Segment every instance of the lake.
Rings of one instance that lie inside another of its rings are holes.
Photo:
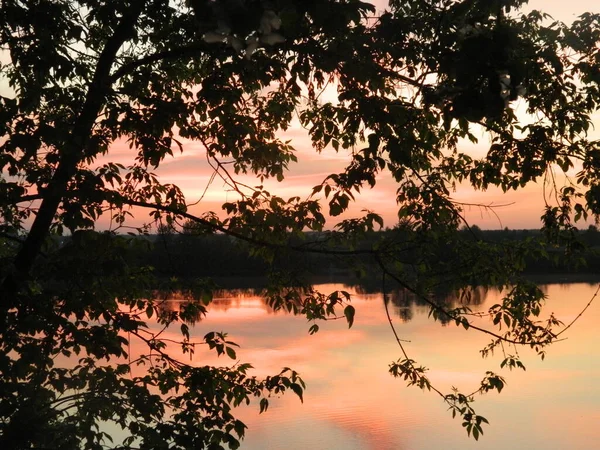
[[[292,393],[272,400],[268,412],[258,415],[258,403],[237,409],[237,416],[249,426],[242,449],[524,449],[597,449],[600,438],[600,298],[566,334],[568,339],[551,346],[544,361],[525,348],[519,351],[528,371],[500,369],[501,355],[482,359],[478,351],[490,341],[485,335],[450,324],[445,326],[428,318],[428,308],[399,293],[394,295],[389,308],[401,339],[410,340],[405,346],[409,356],[430,369],[428,378],[445,393],[450,393],[453,385],[466,393],[475,391],[487,369],[506,377],[507,384],[501,394],[494,392],[476,398],[475,410],[490,421],[479,441],[468,438],[458,418],[454,420],[439,396],[410,386],[388,374],[388,365],[402,356],[388,323],[381,294],[361,293],[342,284],[318,285],[322,293],[342,289],[351,292],[356,310],[355,324],[350,330],[342,320],[319,323],[320,331],[314,335],[308,335],[309,324],[304,318],[270,310],[262,298],[247,291],[231,291],[213,300],[207,316],[193,327],[192,335],[200,337],[210,331],[225,331],[240,347],[236,354],[241,362],[251,362],[255,368],[252,375],[263,376],[277,373],[285,366],[300,372],[307,384],[303,405]],[[595,294],[598,284],[572,283],[543,285],[547,298],[544,314],[552,312],[565,323],[570,322]],[[495,290],[486,291],[479,289],[472,310],[483,310],[500,300],[501,294]],[[230,365],[232,360],[199,350],[191,359],[194,364]]]

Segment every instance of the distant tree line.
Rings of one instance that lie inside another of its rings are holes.
[[[275,267],[279,270],[293,269],[310,276],[320,276],[336,279],[351,277],[362,278],[367,286],[370,273],[377,271],[369,256],[338,259],[335,255],[306,252],[280,252],[271,260],[266,260],[253,252],[252,247],[222,234],[197,234],[190,232],[176,233],[163,229],[159,233],[145,237],[147,245],[137,247],[135,264],[152,266],[157,275],[164,278],[175,277],[186,279],[202,277],[258,277],[268,275]],[[577,243],[569,253],[564,248],[542,244],[544,237],[541,231],[524,229],[482,230],[476,226],[455,232],[466,242],[497,243],[513,244],[526,241],[539,241],[546,251],[543,255],[533,254],[526,257],[525,273],[533,274],[554,273],[600,273],[600,233],[594,225],[577,233]],[[365,234],[362,241],[358,243],[358,248],[371,248],[379,242],[409,239],[405,230],[388,229],[383,231]],[[296,243],[310,248],[310,242],[318,242],[321,237],[321,233],[308,233]],[[418,247],[405,255],[405,264],[417,263],[424,256]],[[450,250],[439,244],[434,252],[436,258],[450,257]]]

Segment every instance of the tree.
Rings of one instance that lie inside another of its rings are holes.
[[[181,326],[183,350],[194,351],[186,322],[209,307],[211,293],[207,287],[180,312],[164,312],[147,294],[155,285],[150,268],[130,266],[125,254],[144,241],[91,232],[100,214],[110,214],[117,227],[125,225],[132,206],[149,209],[156,221],[171,229],[183,220],[194,221],[194,230],[225,234],[249,244],[263,257],[298,251],[368,258],[384,279],[392,279],[430,304],[432,317],[491,335],[484,355],[503,345],[532,347],[541,355],[560,333],[555,317],[540,321],[543,293],[519,275],[525,258],[555,244],[569,255],[578,250],[574,220],[600,214],[600,147],[586,135],[600,99],[600,16],[586,13],[568,27],[538,12],[520,13],[524,0],[392,0],[383,13],[359,0],[191,0],[187,1],[3,0],[1,12],[2,76],[9,86],[0,98],[1,286],[0,350],[0,439],[20,447],[100,448],[108,437],[96,427],[100,421],[113,421],[132,434],[123,445],[149,448],[236,447],[246,427],[232,415],[232,407],[251,399],[292,389],[302,399],[303,381],[290,369],[261,381],[249,376],[247,363],[224,368],[190,366],[169,356],[169,346],[143,320],[157,315],[161,326]],[[548,204],[542,222],[547,242],[490,243],[455,230],[464,223],[461,206],[451,198],[452,187],[459,182],[483,190],[494,185],[510,191],[576,166],[576,185],[556,186],[556,204]],[[296,118],[306,127],[317,152],[329,146],[349,156],[346,169],[328,176],[307,198],[283,199],[261,188],[241,185],[234,176],[251,172],[261,184],[267,178],[284,179],[288,165],[296,159],[293,146],[279,136]],[[182,139],[200,142],[218,174],[239,197],[223,205],[224,213],[191,214],[181,189],[161,182],[152,172],[173,151],[185,151]],[[324,207],[333,218],[346,211],[360,189],[374,186],[381,174],[396,179],[400,227],[375,245],[360,246],[362,236],[383,224],[375,211],[326,227]],[[322,294],[310,289],[289,289],[283,281],[270,290],[271,302],[316,320],[342,313],[351,325],[355,313],[345,292]],[[508,289],[503,303],[490,308],[491,328],[475,326],[468,307],[449,310],[428,295],[440,282],[459,291],[476,282]],[[444,394],[429,383],[424,369],[411,359],[398,339],[403,356],[390,367],[391,374],[439,394],[477,439],[486,420],[472,410],[473,394]],[[134,375],[124,358],[130,338],[145,341],[149,352],[134,363],[154,363],[143,376]],[[463,140],[477,141],[475,129],[487,130],[493,138],[487,156],[477,159],[461,151]],[[201,343],[235,359],[234,344],[223,334],[209,333]],[[130,167],[111,161],[111,145],[125,140],[137,157]],[[503,389],[503,378],[488,371],[476,393]],[[523,367],[522,362],[507,350],[501,366]],[[514,113],[516,99],[526,104],[529,121]],[[306,230],[320,232],[316,240],[298,245]],[[76,365],[59,364],[60,355],[79,355]],[[65,243],[51,237],[69,229],[73,237]],[[324,101],[321,92],[338,93],[334,102]],[[261,397],[261,411],[268,407],[267,397]]]

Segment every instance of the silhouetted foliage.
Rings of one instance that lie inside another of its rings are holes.
[[[0,79],[7,82],[0,97],[0,446],[11,448],[143,448],[148,449],[237,448],[246,428],[233,414],[233,408],[257,398],[261,413],[268,408],[268,397],[290,390],[302,400],[304,381],[290,368],[261,380],[250,375],[250,364],[232,362],[222,367],[196,366],[173,357],[162,330],[177,326],[181,333],[180,349],[187,354],[201,344],[235,362],[237,347],[223,332],[208,332],[200,342],[191,342],[189,325],[210,308],[212,283],[200,279],[190,300],[175,312],[159,308],[153,294],[163,272],[187,273],[205,259],[207,275],[244,260],[268,271],[268,304],[308,317],[314,334],[319,320],[343,317],[351,327],[355,314],[348,292],[320,293],[302,278],[316,254],[324,267],[347,267],[394,283],[429,306],[431,318],[491,336],[483,355],[502,352],[501,367],[523,368],[516,349],[526,345],[542,355],[561,333],[556,317],[540,318],[545,294],[522,274],[530,260],[581,259],[582,241],[595,242],[595,232],[578,233],[574,222],[600,215],[600,147],[587,134],[600,100],[600,16],[586,13],[567,26],[537,11],[522,13],[523,0],[392,0],[383,12],[359,0],[127,0],[115,3],[92,0],[3,0],[0,12]],[[484,190],[491,186],[517,191],[529,183],[555,180],[555,170],[568,176],[577,163],[576,183],[556,184],[541,217],[542,233],[499,240],[468,225],[451,193],[458,184]],[[152,171],[194,141],[231,194],[222,211],[193,212],[179,186],[163,183]],[[331,148],[348,156],[346,167],[325,177],[308,195],[283,198],[264,189],[265,179],[283,180],[297,153],[283,133],[297,122],[305,128],[316,151]],[[443,393],[430,383],[425,368],[409,357],[401,339],[397,340],[402,357],[390,365],[390,373],[412,385],[437,392],[468,433],[478,439],[487,420],[473,410],[474,394],[503,390],[504,378],[489,371],[473,393]],[[399,224],[390,232],[375,234],[385,224],[375,211],[327,224],[325,219],[347,213],[357,193],[375,185],[382,176],[395,179]],[[471,309],[436,301],[436,288],[469,294],[474,283],[504,288],[505,298],[482,315],[491,319],[488,329],[475,325]],[[156,239],[134,239],[116,235],[129,227],[128,217],[148,210],[160,233]],[[479,159],[460,150],[464,140],[476,141],[482,129],[491,137],[488,152]],[[123,442],[112,443],[101,425],[110,421],[128,435]],[[116,142],[128,144],[133,161],[125,164],[113,151]],[[110,231],[93,232],[101,215],[110,215]],[[514,112],[518,100],[535,120],[524,120]],[[142,343],[147,351],[130,359],[131,342]],[[241,174],[253,175],[257,182],[250,186],[238,182]],[[152,260],[139,259],[153,245]],[[55,239],[68,230],[71,239]]]

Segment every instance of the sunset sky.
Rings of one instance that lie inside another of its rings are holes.
[[[521,190],[505,194],[499,189],[491,189],[486,192],[475,192],[467,186],[459,186],[452,197],[460,202],[494,205],[511,204],[495,209],[498,217],[486,209],[468,206],[465,211],[466,220],[483,228],[497,229],[505,227],[514,228],[539,228],[544,204],[541,184],[532,184]],[[290,171],[282,183],[272,182],[265,183],[266,189],[285,198],[293,196],[307,197],[314,186],[318,184],[328,175],[342,169],[348,160],[347,153],[336,153],[330,149],[318,154],[312,149],[305,130],[297,123],[283,137],[292,140],[292,145],[296,148],[299,162],[290,166]],[[190,202],[198,200],[206,188],[211,173],[206,164],[200,144],[189,142],[184,145],[184,152],[166,160],[157,172],[161,177],[179,185],[184,191]],[[379,175],[376,189],[361,192],[349,214],[344,214],[343,218],[357,216],[363,208],[382,214],[386,226],[393,226],[397,223],[396,186],[388,171]],[[568,23],[585,11],[600,12],[600,4],[593,0],[552,1],[531,0],[527,9],[542,9],[557,19]],[[216,179],[210,187],[199,205],[190,210],[194,213],[210,210],[220,213],[222,202],[234,200],[235,196],[224,187],[223,182]],[[461,148],[476,156],[483,156],[489,147],[489,138],[482,134],[479,143],[475,145],[468,143]],[[131,152],[124,146],[115,146],[114,151],[124,157]],[[247,178],[241,179],[249,185],[258,185],[257,181]],[[146,212],[135,214],[142,220],[146,220]],[[600,127],[592,132],[595,137],[600,138]],[[600,113],[594,123],[600,124]],[[336,222],[338,218],[334,218],[329,225]],[[387,2],[377,1],[378,6]]]
[[[532,184],[521,190],[504,195],[500,189],[491,189],[486,192],[475,192],[467,186],[458,186],[452,196],[456,201],[492,205],[507,205],[495,209],[497,216],[484,208],[466,207],[465,212],[466,220],[483,228],[497,229],[505,227],[514,228],[538,228],[544,205],[541,184]],[[164,182],[175,183],[183,189],[189,203],[198,201],[205,191],[202,201],[189,211],[196,214],[206,211],[213,211],[220,214],[222,203],[236,199],[235,195],[227,189],[218,178],[207,188],[211,171],[206,162],[203,149],[198,142],[184,142],[184,151],[166,159],[156,172]],[[342,170],[349,157],[345,152],[336,153],[329,148],[319,154],[312,149],[306,132],[297,122],[281,138],[291,139],[300,161],[290,167],[290,171],[282,183],[269,182],[264,185],[266,189],[285,198],[293,196],[307,197],[314,186],[320,183],[327,175]],[[396,186],[388,171],[379,175],[376,188],[362,193],[350,210],[343,218],[359,215],[362,209],[368,209],[382,215],[386,226],[392,227],[397,223]],[[600,3],[594,0],[531,0],[527,9],[540,9],[567,23],[585,11],[600,13]],[[127,164],[133,161],[134,153],[125,142],[117,142],[112,146],[106,159]],[[478,144],[466,144],[460,149],[474,156],[483,156],[489,147],[489,138],[482,134]],[[135,211],[136,218],[129,225],[139,225],[150,220],[146,211]],[[257,185],[259,181],[248,178],[240,178],[246,184]],[[600,126],[591,133],[593,137],[600,138]],[[107,217],[101,219],[100,228],[108,227]],[[388,2],[377,0],[376,4],[381,8]],[[7,93],[6,85],[0,85],[0,93]],[[518,109],[523,107],[518,101],[512,105]],[[330,228],[339,218],[329,221]],[[600,125],[600,113],[594,122]]]

